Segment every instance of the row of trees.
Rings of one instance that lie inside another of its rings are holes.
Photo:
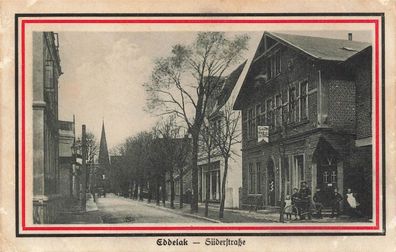
[[[184,205],[183,198],[185,194],[183,186],[184,178],[185,173],[191,169],[192,142],[190,137],[185,134],[185,129],[177,125],[175,116],[170,116],[157,124],[154,128],[149,131],[141,132],[135,136],[129,138],[120,146],[118,150],[121,160],[118,164],[118,168],[115,175],[115,181],[119,186],[118,190],[134,198],[139,199],[147,198],[150,203],[154,197],[159,205],[161,198],[164,205],[168,194],[170,194],[170,204],[171,208],[175,208],[175,177],[178,177],[179,181],[180,209]],[[232,153],[232,146],[240,141],[240,131],[238,127],[239,121],[239,113],[233,111],[230,105],[226,104],[223,110],[215,114],[213,118],[205,120],[200,134],[199,149],[206,154],[208,164],[210,164],[212,156],[221,156],[224,160],[224,168],[222,176],[219,218],[223,218],[226,193],[225,189],[228,170],[228,163]],[[206,186],[205,215],[208,216],[209,188],[209,184]],[[169,182],[170,193],[166,191],[166,183]]]
[[[166,195],[166,183],[168,179],[170,183],[170,199],[171,207],[174,208],[175,194],[175,175],[179,175],[180,185],[180,190],[179,194],[183,196],[183,176],[187,169],[188,163],[188,159],[191,147],[190,139],[185,135],[183,135],[183,128],[177,125],[174,117],[170,116],[159,123],[151,130],[138,133],[136,136],[128,138],[123,144],[118,147],[118,151],[121,158],[114,179],[120,190],[125,194],[131,194],[132,197],[142,199],[145,195],[150,203],[154,197],[157,201],[158,205],[161,199],[165,205]],[[183,207],[183,197],[180,198],[180,207]]]

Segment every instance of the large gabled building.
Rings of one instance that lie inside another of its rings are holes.
[[[330,194],[336,187],[342,194],[348,187],[357,193],[367,215],[371,215],[372,203],[372,164],[371,115],[372,49],[371,44],[352,40],[352,33],[346,40],[314,37],[271,32],[264,32],[234,105],[234,109],[242,111],[242,120],[243,140],[242,145],[243,173],[242,205],[246,206],[261,202],[263,207],[278,205],[284,195],[291,194],[293,188],[299,188],[302,181],[306,181],[313,190],[320,188],[324,195],[326,205],[330,205]]]

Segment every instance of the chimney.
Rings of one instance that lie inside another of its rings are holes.
[[[348,33],[348,40],[351,41],[352,41],[352,33]]]

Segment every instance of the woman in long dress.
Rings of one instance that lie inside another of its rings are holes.
[[[360,204],[357,201],[354,194],[350,188],[347,189],[346,197],[346,201],[347,201],[350,214],[351,217],[358,215],[357,208]]]

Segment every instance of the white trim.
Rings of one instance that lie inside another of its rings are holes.
[[[358,147],[368,146],[372,145],[372,137],[366,137],[368,138],[364,138],[355,140],[355,146]]]

